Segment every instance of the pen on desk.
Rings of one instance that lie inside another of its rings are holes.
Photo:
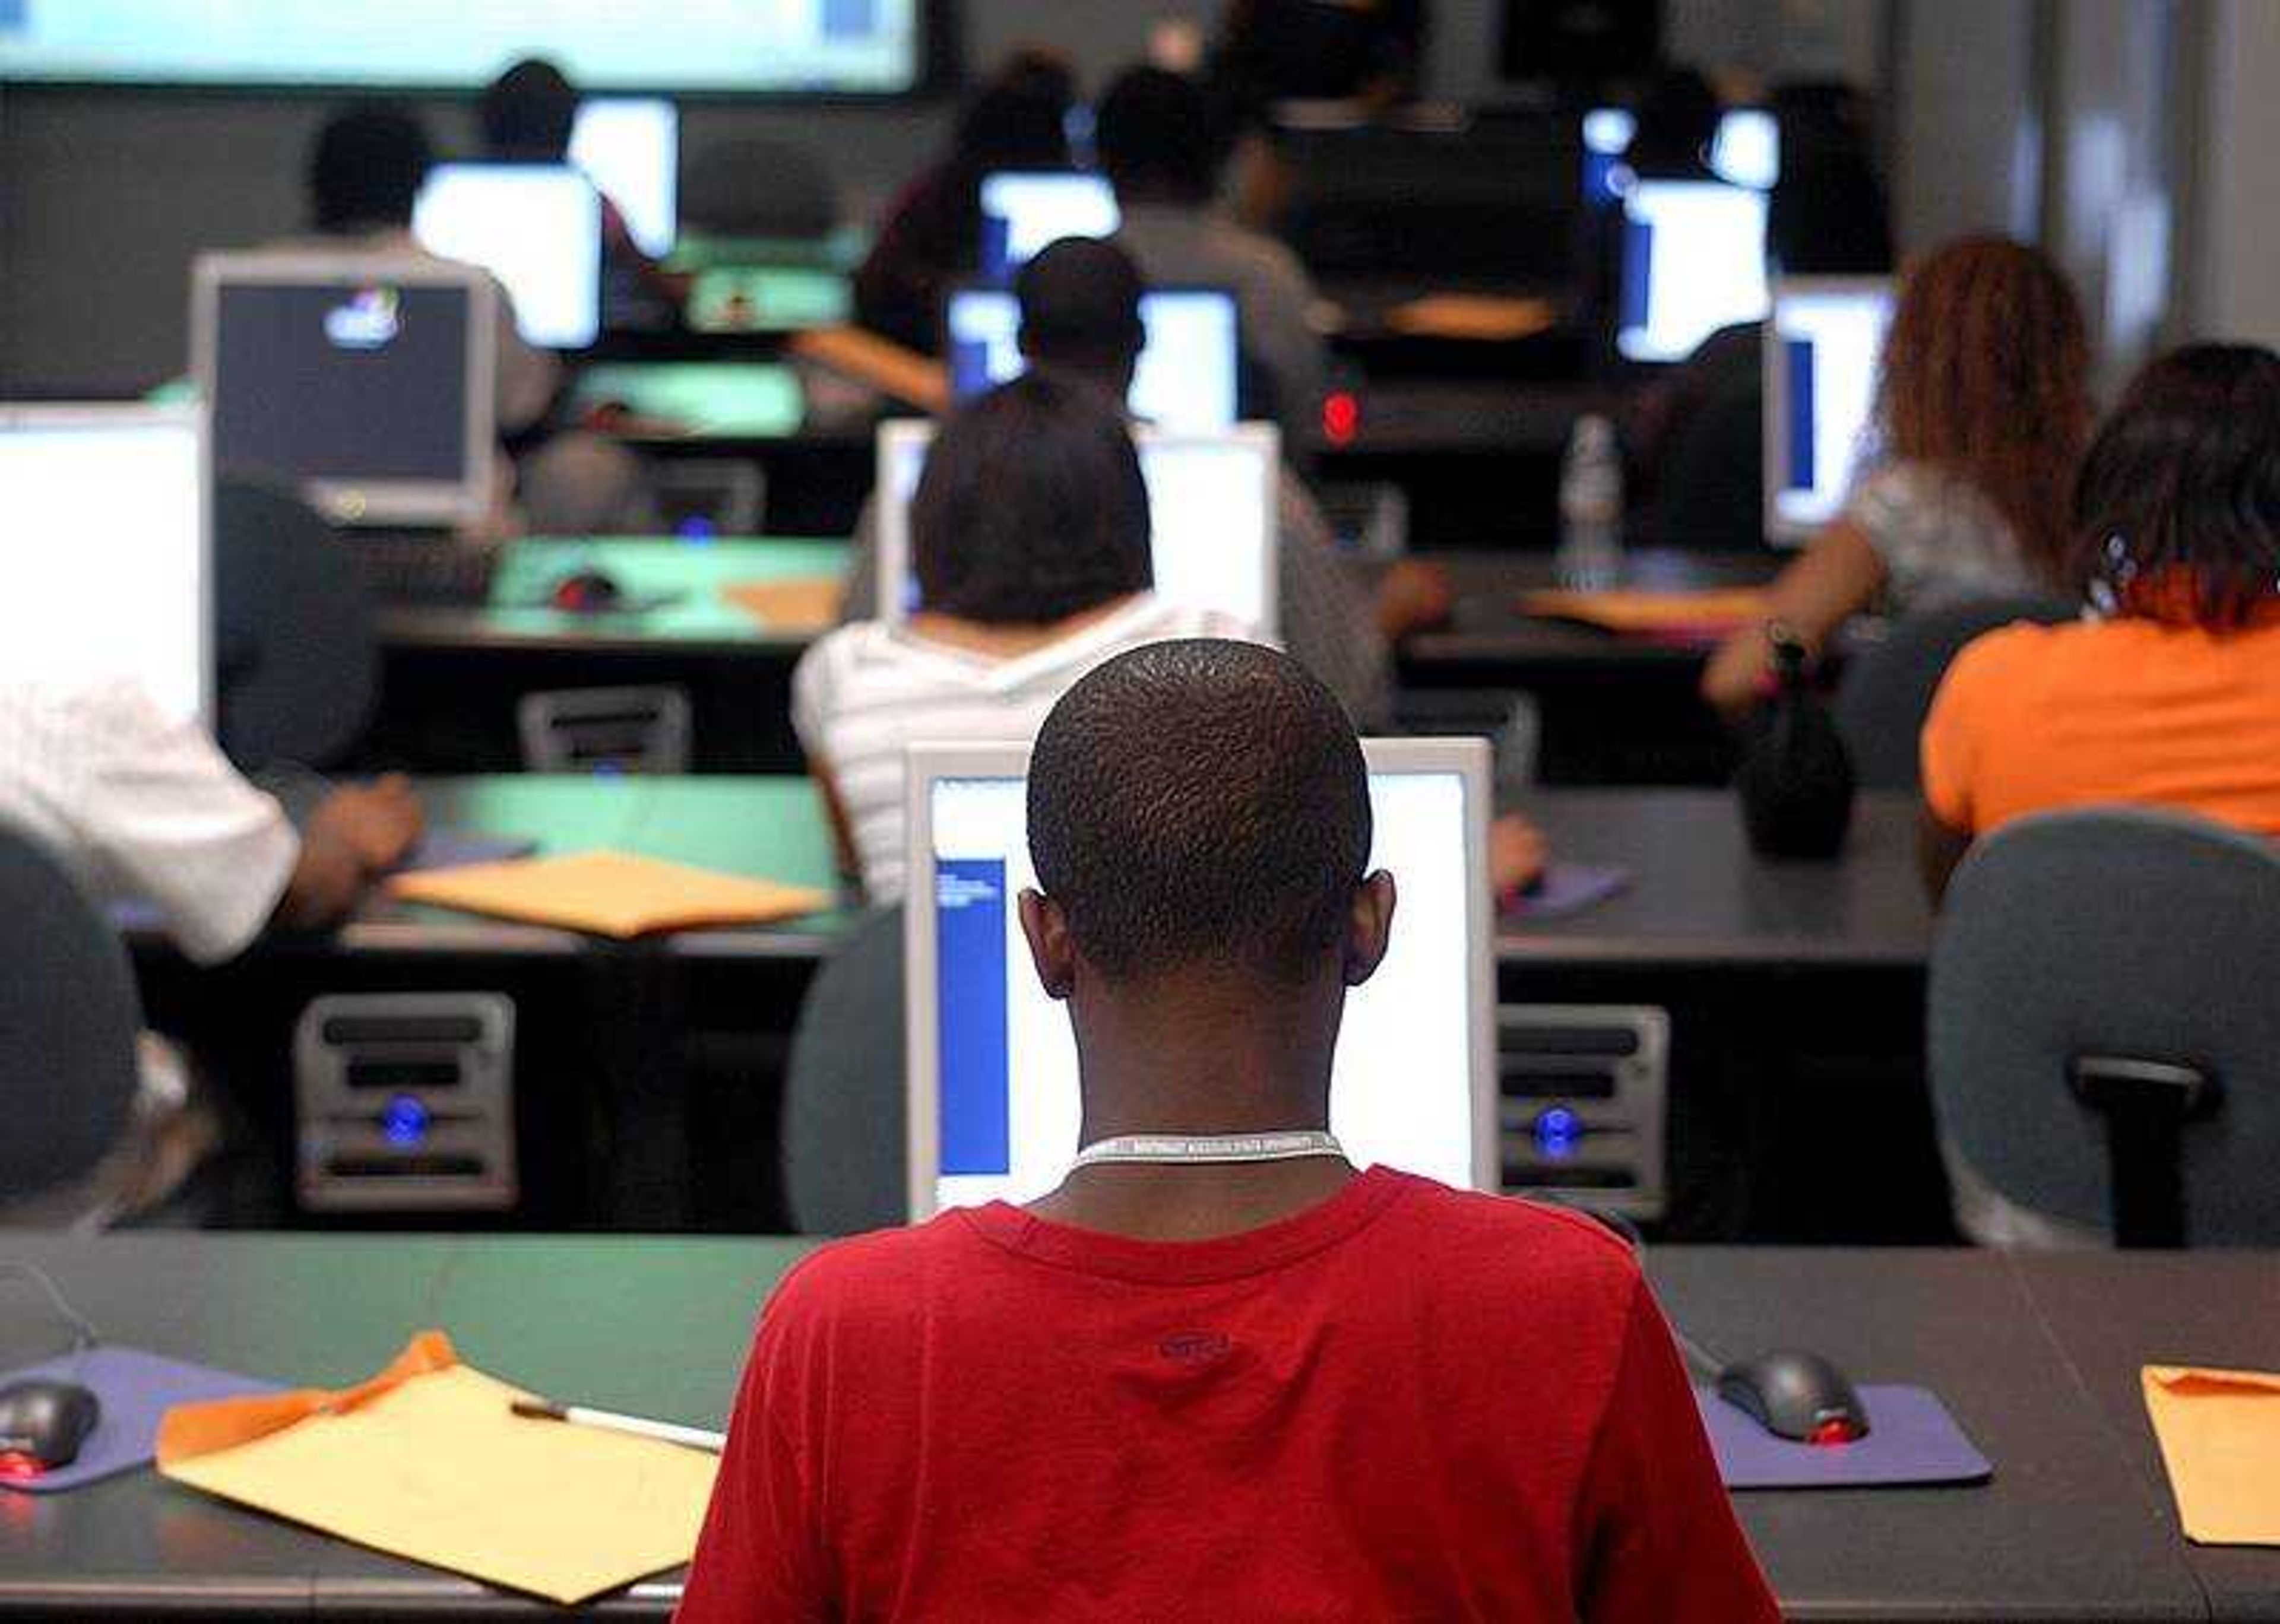
[[[514,1415],[530,1419],[556,1420],[615,1431],[719,1454],[724,1450],[726,1438],[724,1434],[605,1411],[546,1401],[517,1399],[510,1405]]]

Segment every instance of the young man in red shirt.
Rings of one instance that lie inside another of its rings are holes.
[[[1327,690],[1287,658],[1245,644],[1155,644],[1105,664],[1067,695],[1040,734],[1029,776],[1029,838],[1044,891],[1021,897],[1021,918],[1043,986],[1070,1006],[1082,1066],[1083,1143],[1165,1135],[1200,1156],[1221,1135],[1279,1135],[1295,1159],[1091,1162],[1026,1211],[998,1205],[827,1247],[790,1274],[765,1311],[680,1617],[689,1624],[808,1618],[1773,1620],[1777,1612],[1730,1512],[1671,1337],[1627,1248],[1584,1218],[1347,1163],[1326,1132],[1332,1058],[1346,992],[1376,970],[1395,922],[1396,878],[1365,872],[1372,833],[1366,766],[1352,731]]]

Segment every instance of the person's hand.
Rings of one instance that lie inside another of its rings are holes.
[[[1738,722],[1768,697],[1771,682],[1770,649],[1764,627],[1753,626],[1733,635],[1719,647],[1706,666],[1700,685],[1702,697],[1730,722]]]
[[[1542,834],[1532,823],[1516,812],[1498,816],[1490,825],[1489,841],[1489,865],[1491,881],[1499,902],[1506,904],[1518,898],[1542,878],[1549,859],[1549,848]]]
[[[424,831],[424,814],[405,777],[390,774],[366,786],[338,789],[320,804],[312,818],[312,831],[338,840],[366,873],[382,873],[398,865]]]
[[[1446,623],[1454,610],[1455,595],[1448,573],[1442,566],[1406,558],[1393,565],[1382,579],[1377,593],[1376,610],[1380,630],[1389,643],[1397,643],[1412,632]]]

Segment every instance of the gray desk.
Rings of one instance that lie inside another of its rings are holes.
[[[1995,1482],[1982,1489],[1737,1496],[1738,1511],[1792,1619],[2114,1620],[2209,1617],[2279,1618],[2280,1552],[2191,1552],[2177,1535],[2163,1484],[2099,1400],[2153,1352],[2217,1358],[2249,1347],[2253,1325],[2229,1339],[2222,1328],[2250,1275],[2273,1276],[2280,1259],[2071,1258],[2054,1272],[1984,1254],[1664,1249],[1649,1264],[1668,1306],[1697,1336],[1730,1351],[1790,1341],[1822,1347],[1864,1380],[1918,1381],[1937,1388],[1998,1466]],[[513,1381],[616,1407],[717,1426],[728,1411],[757,1304],[805,1247],[783,1241],[145,1235],[82,1241],[11,1237],[9,1253],[42,1265],[112,1338],[297,1382],[341,1383],[378,1368],[414,1328],[447,1328],[470,1361]],[[484,1618],[542,1611],[497,1591],[243,1512],[142,1473],[52,1500],[0,1499],[0,1612],[107,1616]],[[2053,1281],[2128,1318],[2161,1319],[2171,1332],[2086,1331]],[[659,1616],[678,1595],[672,1575],[609,1600],[597,1613]],[[37,1358],[52,1345],[26,1315],[0,1323],[0,1365]]]

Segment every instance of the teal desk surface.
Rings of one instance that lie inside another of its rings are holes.
[[[783,438],[797,434],[808,418],[805,392],[796,368],[779,362],[684,361],[611,363],[584,369],[573,389],[573,402],[582,412],[606,414],[602,426],[626,438]]]
[[[828,267],[721,266],[697,271],[685,308],[685,320],[691,332],[705,335],[797,332],[846,324],[853,316],[853,291],[847,273]]]
[[[712,269],[810,268],[851,273],[859,267],[871,247],[871,233],[862,226],[843,226],[820,238],[790,238],[714,234],[683,228],[667,263],[668,268],[684,273]]]
[[[797,653],[825,627],[810,620],[769,623],[725,594],[739,585],[837,580],[844,572],[849,548],[840,541],[781,538],[693,541],[673,537],[528,538],[510,544],[495,579],[489,607],[397,605],[381,611],[379,626],[385,643],[407,647],[554,648],[574,652],[609,650],[700,649],[732,653]],[[623,612],[574,613],[546,606],[552,589],[566,575],[589,568],[611,575],[637,605]],[[637,606],[643,598],[665,599],[651,607]]]

